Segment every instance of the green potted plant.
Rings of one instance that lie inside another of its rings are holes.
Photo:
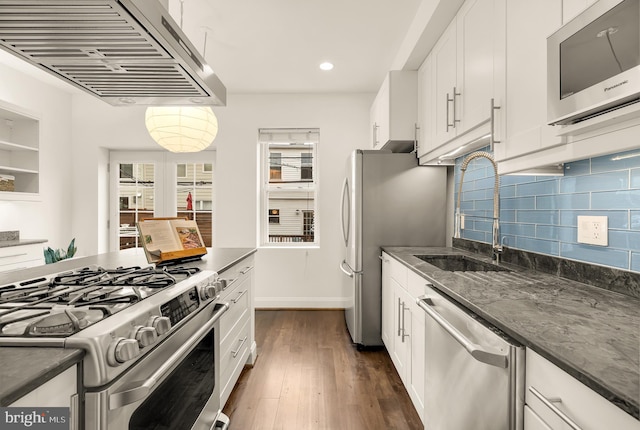
[[[75,238],[73,238],[70,243],[66,251],[61,249],[53,250],[52,248],[48,247],[43,250],[46,264],[54,263],[66,259],[71,258],[76,254],[77,248],[75,245]]]

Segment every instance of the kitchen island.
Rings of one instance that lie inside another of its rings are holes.
[[[435,288],[517,341],[544,357],[637,419],[639,415],[640,393],[640,299],[514,265],[502,264],[510,272],[455,272],[442,270],[420,259],[415,255],[444,255],[461,254],[491,264],[491,258],[456,248],[418,247],[383,247],[385,252],[431,283]]]
[[[80,349],[24,345],[26,346],[0,346],[0,406],[8,406],[29,392],[55,377],[70,367],[82,361],[85,352]],[[148,266],[144,252],[140,249],[131,249],[122,251],[60,261],[54,264],[44,265],[22,270],[18,270],[0,274],[0,286],[7,286],[27,280],[94,265],[109,268],[124,266]],[[253,254],[256,250],[252,248],[207,248],[207,253],[202,259],[180,263],[181,266],[192,267],[222,273]]]

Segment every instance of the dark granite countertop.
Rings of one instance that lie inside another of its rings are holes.
[[[0,350],[0,406],[6,406],[81,360],[84,354],[82,350],[75,349],[32,347],[14,347],[2,346]],[[113,267],[139,265],[143,266],[148,265],[144,252],[138,248],[128,250],[66,260],[51,264],[4,273],[0,273],[0,285],[8,284],[90,265],[97,265],[107,268]],[[202,259],[182,264],[181,265],[216,271],[221,273],[250,255],[256,252],[256,248],[207,248],[208,253]]]
[[[491,258],[455,248],[417,247],[383,247],[384,251],[433,283],[434,287],[516,340],[540,354],[633,416],[639,419],[640,391],[640,299],[552,275],[507,264],[500,264],[513,272],[452,272],[441,270],[413,255],[462,254],[491,263]]]
[[[75,364],[81,361],[85,351],[77,349],[70,349],[39,347],[0,347],[0,406],[4,407],[9,405],[31,391],[64,371]]]

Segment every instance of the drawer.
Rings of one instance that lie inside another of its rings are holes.
[[[402,288],[407,289],[408,268],[397,260],[393,258],[390,258],[389,270],[391,278],[395,280]]]
[[[409,269],[408,276],[408,292],[412,298],[417,298],[426,294],[427,290],[426,285],[430,282],[421,276],[410,270]]]
[[[524,430],[552,430],[540,417],[527,406],[524,406]]]
[[[226,286],[220,294],[220,299],[224,301],[230,301],[229,297],[233,294],[234,289],[240,284],[251,277],[251,271],[253,270],[253,266],[248,264],[237,264],[238,267],[234,266],[227,270],[219,274],[219,277],[227,282]]]
[[[44,258],[42,246],[41,244],[33,244],[31,245],[23,245],[0,248],[0,271],[13,270],[23,268],[31,267],[44,264]]]
[[[242,320],[242,324],[238,324],[236,328],[228,338],[228,341],[221,344],[220,368],[221,386],[221,406],[224,406],[248,358],[251,346],[250,333],[250,321],[248,317]]]
[[[558,367],[528,348],[526,354],[526,403],[537,416],[552,430],[563,430],[572,428],[552,409],[559,410],[583,430],[640,430],[640,422],[630,415]],[[537,395],[547,399],[552,406],[544,403]]]
[[[249,280],[248,279],[236,287],[227,297],[225,301],[229,304],[229,308],[222,317],[220,321],[220,330],[222,342],[241,318],[248,314],[250,309],[250,297],[251,293]]]

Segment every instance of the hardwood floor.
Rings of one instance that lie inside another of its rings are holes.
[[[351,343],[345,324],[343,310],[309,310],[305,311],[283,310],[256,310],[256,340],[258,347],[258,357],[254,367],[244,370],[223,411],[230,417],[232,430],[265,429],[291,430],[314,429],[339,430],[424,429],[420,419],[385,349],[370,351],[358,351]]]

